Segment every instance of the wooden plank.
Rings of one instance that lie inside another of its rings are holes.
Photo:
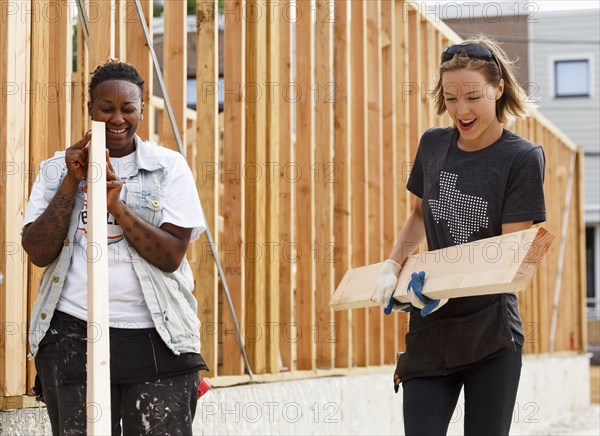
[[[351,55],[351,78],[352,88],[356,91],[353,95],[351,115],[352,121],[352,138],[351,149],[353,177],[351,183],[352,196],[351,213],[351,239],[352,249],[351,266],[364,265],[367,261],[365,249],[367,245],[366,230],[366,169],[365,165],[368,140],[367,110],[367,89],[366,84],[368,80],[365,60],[366,52],[366,2],[351,2],[351,32],[352,36]],[[362,308],[353,312],[352,317],[352,345],[353,353],[352,358],[354,366],[367,366],[368,347],[367,332],[368,312]]]
[[[81,20],[77,18],[76,35],[76,49],[73,53],[77,56],[75,69],[71,75],[72,100],[71,109],[71,134],[69,144],[73,144],[82,138],[88,126],[88,110],[86,102],[88,100],[87,95],[86,81],[89,76],[89,52],[86,45],[81,24]],[[74,13],[71,9],[69,13]]]
[[[174,117],[184,150],[186,149],[186,103],[187,73],[187,2],[179,1],[165,1],[163,7],[164,25],[163,66],[165,85],[173,112]],[[177,151],[179,150],[167,111],[165,109],[162,116],[162,129],[160,139],[161,145]]]
[[[294,368],[294,346],[296,335],[290,334],[292,326],[296,325],[294,321],[294,299],[292,285],[293,274],[292,270],[293,258],[291,251],[294,235],[292,211],[292,185],[295,181],[296,175],[290,171],[296,166],[292,164],[292,125],[292,99],[282,89],[289,90],[292,82],[291,59],[292,55],[291,44],[291,33],[292,25],[291,20],[283,20],[280,24],[280,79],[282,86],[281,90],[283,98],[279,99],[279,119],[280,125],[279,132],[280,136],[279,149],[279,177],[280,181],[279,190],[279,224],[280,228],[279,237],[280,248],[279,255],[280,259],[279,284],[280,288],[279,309],[280,324],[279,328],[281,361],[282,369],[290,370]],[[290,0],[286,0],[281,3],[282,10],[289,10],[291,4]]]
[[[585,203],[584,188],[585,175],[584,170],[584,150],[580,148],[577,153],[576,174],[575,184],[576,200],[574,203],[576,218],[576,227],[577,225],[576,238],[572,241],[577,241],[578,249],[574,250],[577,257],[575,272],[579,278],[578,294],[580,301],[576,306],[579,310],[578,317],[578,329],[580,335],[576,350],[586,352],[588,348],[587,313],[586,314],[587,300],[586,273],[586,253],[585,232],[586,232],[584,207]]]
[[[367,75],[369,79],[367,83],[368,95],[368,127],[369,137],[367,159],[367,231],[368,242],[366,246],[368,263],[373,263],[381,261],[383,256],[383,215],[382,211],[383,205],[382,186],[383,182],[382,167],[382,126],[381,51],[381,0],[367,2],[367,54],[366,59],[368,71]],[[370,336],[369,365],[379,365],[383,363],[383,318],[380,310],[374,308],[369,311],[368,331]]]
[[[197,4],[197,21],[196,44],[196,74],[197,85],[196,102],[197,120],[196,125],[195,164],[197,177],[196,182],[207,225],[210,230],[217,249],[219,242],[219,233],[216,229],[219,211],[218,202],[219,144],[218,119],[218,9],[217,0],[209,2],[205,1]],[[211,254],[211,248],[207,239],[193,245],[190,265],[196,277],[196,287],[194,293],[199,303],[198,314],[202,324],[201,334],[202,354],[210,369],[209,375],[215,377],[218,373],[218,278],[216,266]]]
[[[280,201],[279,190],[280,186],[277,166],[279,162],[280,138],[280,114],[279,110],[281,97],[280,88],[268,85],[266,92],[265,110],[266,114],[266,124],[265,133],[266,139],[265,166],[266,200],[264,209],[266,214],[265,249],[265,283],[265,325],[263,329],[266,345],[266,373],[277,373],[280,369],[280,336],[278,332],[279,321],[279,298],[280,292],[279,269],[279,205]],[[265,84],[277,84],[281,83],[280,74],[280,26],[282,21],[280,11],[276,8],[279,4],[278,0],[268,0],[266,4],[268,13],[268,18],[266,22],[266,57],[257,60],[267,65]]]
[[[28,107],[31,97],[23,88],[19,89],[18,84],[28,83],[29,51],[28,42],[31,16],[27,14],[23,20],[20,14],[15,13],[13,8],[24,11],[29,5],[24,1],[0,3],[0,17],[2,21],[0,28],[0,81],[5,87],[0,104],[0,162],[7,164],[3,171],[3,179],[0,185],[0,208],[3,212],[0,224],[0,243],[4,251],[0,259],[0,271],[5,279],[0,282],[0,321],[6,330],[0,347],[0,396],[15,396],[24,394],[26,382],[25,360],[26,350],[25,332],[21,330],[27,319],[27,267],[24,255],[20,246],[20,233],[25,202],[28,192],[28,178],[26,168],[28,160]]]
[[[127,38],[127,21],[136,21],[137,15],[132,13],[133,11],[129,12],[130,10],[127,5],[127,0],[116,0],[114,17],[115,21],[115,56],[122,61],[128,61],[127,53],[127,49],[129,42]],[[128,16],[128,12],[133,14]]]
[[[547,251],[554,237],[552,233],[540,227],[484,239],[469,243],[409,256],[402,269],[394,297],[397,301],[405,303],[410,301],[406,292],[412,273],[422,271],[426,272],[423,294],[432,299],[450,298],[524,291],[532,278],[542,257]],[[334,309],[377,306],[373,297],[382,263],[349,270],[333,295],[330,303]]]
[[[92,72],[99,66],[107,61],[107,59],[115,56],[115,36],[114,13],[116,6],[115,0],[90,0],[88,6],[89,9],[88,14],[89,21],[88,25],[89,31],[89,67]]]
[[[397,192],[397,213],[399,221],[398,225],[403,225],[410,212],[409,201],[409,192],[405,188],[410,172],[410,112],[408,103],[409,69],[408,27],[405,2],[396,0],[394,18],[395,28],[395,80],[397,88],[396,95],[396,120],[395,124],[397,145],[397,160],[396,165],[401,176],[397,182],[399,186]]]
[[[241,169],[245,163],[245,105],[242,94],[246,82],[244,70],[246,54],[246,20],[239,19],[246,4],[245,0],[228,0],[225,4],[225,26],[229,29],[225,32],[224,53],[226,67],[224,71],[225,89],[224,115],[223,162],[220,169],[221,181],[223,185],[223,207],[222,211],[224,227],[227,231],[223,233],[221,248],[221,258],[232,301],[240,327],[245,326],[245,300],[244,296],[245,282],[245,270],[242,254],[245,242],[245,230],[243,224],[245,220],[244,193],[244,185],[241,179]],[[221,328],[220,334],[221,354],[227,357],[222,359],[222,374],[238,375],[243,373],[242,359],[238,341],[236,339],[233,321],[225,302],[225,298],[220,297],[223,307],[223,316],[219,324]]]
[[[398,223],[397,206],[398,190],[405,191],[404,186],[398,184],[397,145],[395,124],[396,120],[396,85],[394,69],[396,63],[395,58],[395,1],[382,1],[381,6],[382,62],[382,87],[385,91],[382,95],[382,146],[383,164],[381,172],[383,176],[383,253],[386,257],[392,250],[399,227]],[[383,317],[383,363],[391,363],[395,361],[398,348],[398,318],[395,312],[392,316]]]
[[[334,26],[334,70],[336,87],[335,91],[334,116],[334,161],[336,172],[336,182],[334,186],[334,238],[336,250],[335,276],[334,280],[336,285],[340,282],[346,269],[350,268],[350,242],[351,182],[352,178],[351,169],[351,157],[350,150],[352,133],[351,116],[351,103],[353,96],[351,86],[350,51],[351,42],[350,23],[350,3],[345,0],[336,0],[334,4],[336,12]],[[335,367],[346,368],[352,366],[351,311],[339,311],[334,313],[335,319]]]
[[[87,202],[88,206],[87,285],[88,298],[87,303],[87,330],[88,334],[87,349],[87,387],[86,394],[87,434],[110,434],[112,425],[111,419],[110,357],[109,334],[109,301],[107,227],[106,218],[107,205],[106,188],[106,154],[105,123],[92,120],[92,134],[91,143],[88,149],[89,160],[87,178]]]
[[[49,2],[36,2],[32,4],[31,39],[31,54],[28,68],[30,89],[39,89],[35,96],[41,96],[41,87],[48,84],[50,65],[50,22],[43,19],[43,11],[49,7]],[[51,156],[50,143],[56,146],[55,138],[49,137],[49,99],[37,98],[30,99],[28,118],[37,122],[29,124],[29,135],[30,139],[28,165],[33,171],[37,171],[41,162]],[[43,271],[28,261],[28,310],[27,315],[29,322],[33,306],[38,295],[38,288]],[[35,379],[35,364],[27,362],[27,384],[30,385]],[[26,193],[29,193],[36,177],[30,177],[26,186]]]
[[[144,80],[144,118],[140,124],[137,132],[140,137],[146,139],[151,139],[154,132],[154,110],[150,100],[152,94],[153,84],[153,67],[151,57],[141,25],[135,4],[135,0],[127,0],[125,13],[126,19],[126,25],[127,45],[129,49],[127,52],[127,61],[135,66],[141,76]],[[141,6],[148,29],[152,29],[153,11],[153,0],[140,0]]]
[[[246,222],[246,244],[244,252],[246,264],[246,308],[247,322],[245,326],[248,339],[247,343],[248,355],[255,373],[266,373],[266,342],[264,330],[266,326],[266,258],[264,251],[266,244],[266,179],[262,174],[267,153],[266,146],[266,99],[261,97],[261,91],[258,84],[266,83],[267,43],[266,27],[267,19],[251,19],[247,21],[246,57],[246,80],[247,86],[245,90],[246,106],[246,162],[243,180],[245,186]],[[258,0],[248,0],[246,14],[257,17],[261,7]]]
[[[297,369],[301,370],[314,369],[316,364],[316,345],[310,334],[315,325],[315,269],[313,251],[315,244],[314,228],[315,210],[314,196],[315,188],[311,172],[315,161],[315,144],[314,140],[315,124],[314,102],[310,91],[314,84],[314,67],[315,63],[314,42],[314,23],[310,13],[315,7],[315,0],[297,3],[298,17],[296,24],[296,52],[297,84],[302,93],[296,105],[296,125],[298,134],[296,140],[296,162],[303,175],[294,186],[296,203],[295,212],[297,250],[296,277],[296,309],[298,326],[302,333],[296,342],[297,360]]]
[[[422,58],[419,18],[416,11],[409,11],[407,19],[408,23],[408,49],[410,62],[409,63],[409,78],[406,93],[408,95],[409,111],[411,115],[409,140],[411,161],[413,160],[417,150],[420,137],[422,133],[422,122],[423,116],[419,97],[420,89],[419,83],[422,75],[421,70],[421,56]]]
[[[398,219],[396,228],[398,233],[408,217],[410,212],[410,194],[406,187],[411,168],[411,152],[410,140],[411,118],[409,104],[409,47],[407,6],[404,1],[396,0],[394,16],[395,16],[395,59],[396,103],[396,120],[395,124],[397,145],[397,170],[401,176],[397,180],[397,215]],[[398,313],[395,318],[398,318],[396,330],[396,351],[405,351],[405,336],[406,330],[403,326],[408,325],[408,314]]]
[[[333,108],[334,98],[332,91],[334,85],[331,81],[333,74],[333,18],[330,14],[334,7],[332,0],[317,0],[316,7],[318,12],[315,28],[315,38],[317,42],[315,50],[315,85],[318,90],[315,102],[315,135],[317,147],[315,153],[315,206],[319,205],[315,218],[315,264],[316,286],[314,339],[317,344],[317,368],[329,368],[334,366],[333,319],[333,311],[327,304],[335,288],[333,265],[335,253],[335,246],[333,232],[333,186],[337,177],[334,165]]]

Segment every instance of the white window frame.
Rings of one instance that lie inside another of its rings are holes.
[[[563,54],[551,56],[549,59],[549,96],[553,99],[586,98],[592,98],[595,94],[594,83],[593,76],[594,78],[595,66],[593,60],[594,58],[592,53],[574,53],[570,54]],[[556,62],[571,61],[575,61],[578,60],[587,61],[589,69],[588,74],[588,83],[589,95],[585,96],[557,96],[555,87],[556,81],[556,70],[555,68]]]

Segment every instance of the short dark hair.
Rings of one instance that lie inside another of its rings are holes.
[[[136,68],[130,64],[117,59],[109,58],[105,63],[99,66],[93,71],[91,80],[89,86],[89,98],[91,102],[93,99],[94,93],[99,84],[105,81],[112,80],[124,80],[137,85],[140,90],[140,94],[143,99],[144,87],[144,81],[139,74]]]

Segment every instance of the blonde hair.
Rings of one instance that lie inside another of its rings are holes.
[[[480,70],[490,85],[498,86],[502,78],[504,82],[504,88],[502,96],[496,102],[496,116],[499,122],[506,124],[512,122],[515,117],[522,118],[527,116],[532,107],[528,100],[526,93],[516,80],[514,72],[514,62],[509,60],[506,54],[496,42],[482,34],[464,41],[458,45],[477,44],[489,49],[495,59],[487,60],[470,57],[465,51],[460,51],[450,59],[440,64],[439,71],[439,78],[434,91],[435,107],[438,115],[443,114],[446,110],[442,80],[443,73],[463,69]]]

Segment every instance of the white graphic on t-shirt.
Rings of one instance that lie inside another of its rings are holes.
[[[468,242],[468,238],[480,228],[488,228],[487,206],[487,202],[480,197],[463,194],[456,187],[458,175],[442,171],[440,173],[440,185],[439,200],[428,200],[431,211],[436,223],[441,219],[446,220],[450,232],[456,245]]]

